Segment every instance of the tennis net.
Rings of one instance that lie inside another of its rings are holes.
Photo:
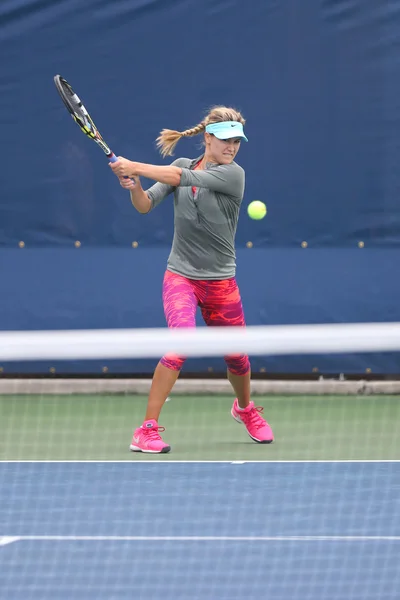
[[[162,435],[173,449],[168,455],[129,453],[132,431],[143,421],[150,378],[64,377],[10,377],[5,366],[0,385],[0,597],[32,599],[113,598],[258,600],[272,596],[280,600],[397,599],[400,586],[400,502],[400,395],[395,381],[311,381],[305,382],[253,381],[253,398],[275,431],[274,444],[255,444],[247,435],[246,430],[230,417],[233,394],[226,379],[179,379],[162,411],[159,423],[166,428]],[[208,328],[182,331],[150,330],[0,332],[0,365],[16,364],[20,361],[74,361],[155,358],[170,351],[192,357],[247,352],[250,356],[400,351],[400,323],[247,328],[243,330]]]

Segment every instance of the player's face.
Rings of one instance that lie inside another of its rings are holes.
[[[237,154],[240,147],[241,138],[232,138],[224,140],[221,140],[211,134],[207,133],[205,135],[207,161],[219,164],[230,164],[234,159]]]

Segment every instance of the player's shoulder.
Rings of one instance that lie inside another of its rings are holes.
[[[239,164],[234,161],[230,162],[232,163],[227,164],[219,165],[219,170],[222,175],[228,180],[238,182],[236,183],[244,182],[245,178],[245,172],[243,168]]]
[[[185,158],[186,157],[181,157],[176,159],[170,164],[173,166],[175,166],[183,168],[190,168],[193,162],[193,159]]]
[[[239,164],[234,161],[227,166],[229,166],[236,171],[242,173],[240,174],[244,174],[245,172],[243,168]]]
[[[244,174],[244,170],[239,164],[234,161],[230,162],[232,163],[226,164],[216,164],[210,165],[211,168],[215,168],[221,171],[232,174],[234,173],[237,174]]]

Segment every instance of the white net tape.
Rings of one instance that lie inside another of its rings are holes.
[[[240,353],[254,355],[276,355],[363,352],[379,352],[400,350],[400,322],[374,323],[274,326],[250,326],[246,328],[229,327],[219,328],[203,327],[195,329],[190,328],[170,330],[165,328],[139,329],[45,331],[0,332],[0,360],[14,361],[19,360],[65,359],[138,358],[156,357],[169,353],[179,354],[192,357],[220,356],[231,353]]]

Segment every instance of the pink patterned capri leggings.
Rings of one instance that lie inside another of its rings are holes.
[[[240,293],[235,278],[223,280],[193,280],[166,270],[163,283],[163,304],[168,328],[196,327],[196,310],[199,305],[204,320],[207,326],[234,326],[245,327],[245,322]],[[223,357],[230,372],[237,375],[246,375],[250,369],[250,363],[247,355],[231,355]],[[161,363],[166,367],[173,370],[180,371],[185,361],[185,357],[168,355],[161,358]]]

